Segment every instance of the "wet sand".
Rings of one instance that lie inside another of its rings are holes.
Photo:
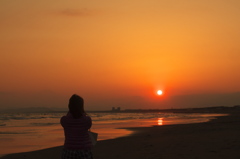
[[[127,128],[135,132],[133,135],[114,139],[99,141],[93,150],[94,155],[94,159],[235,159],[240,158],[240,112],[235,112],[228,116],[222,116],[209,122],[203,123],[192,124],[170,125],[149,127],[133,128]],[[61,159],[61,151],[62,147],[55,147],[53,148],[45,149],[37,151],[13,154],[11,154],[1,157],[0,159],[40,159],[44,158],[49,159]]]

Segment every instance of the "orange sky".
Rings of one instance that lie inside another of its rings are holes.
[[[139,108],[166,108],[196,106],[229,105],[240,104],[240,94],[240,75],[239,71],[240,65],[240,0],[186,0],[182,1],[176,0],[123,0],[119,1],[107,0],[43,0],[39,1],[25,0],[0,0],[0,72],[1,76],[0,89],[0,107],[23,107],[32,106],[65,107],[69,96],[74,92],[86,98],[86,107],[91,110],[102,110],[109,109],[113,106],[120,106],[124,109]],[[165,93],[160,98],[156,96],[157,89],[162,89]],[[237,94],[236,99],[232,97]],[[235,93],[231,98],[231,93]]]

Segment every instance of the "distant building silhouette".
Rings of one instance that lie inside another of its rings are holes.
[[[112,111],[114,112],[118,112],[122,110],[121,109],[120,107],[114,108],[116,107],[112,107]]]

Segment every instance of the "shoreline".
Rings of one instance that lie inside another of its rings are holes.
[[[98,141],[102,140],[113,139],[129,135],[133,132],[125,128],[136,127],[150,127],[154,125],[167,125],[180,124],[195,123],[206,122],[213,118],[223,114],[215,114],[209,113],[205,114],[199,113],[155,113],[157,112],[150,113],[131,113],[132,115],[126,114],[118,114],[116,118],[111,116],[114,114],[97,114],[93,115],[93,120],[99,118],[94,118],[94,116],[106,117],[111,120],[94,120],[91,130],[99,133],[98,137]],[[33,120],[25,120],[20,127],[16,126],[10,127],[1,127],[1,131],[0,140],[1,141],[0,148],[3,151],[0,151],[0,156],[16,153],[27,152],[50,148],[55,147],[62,145],[64,140],[64,136],[63,131],[61,126],[58,122],[58,118],[54,118],[54,120],[45,120],[45,117],[39,121]],[[25,118],[40,118],[43,116],[40,114],[36,114]],[[11,122],[5,124],[7,125],[11,124]],[[18,125],[18,121],[16,121],[16,125]],[[45,116],[48,116],[47,113]]]
[[[106,140],[98,141],[97,145],[93,149],[94,159],[108,159],[112,158],[121,159],[147,159],[145,158],[154,159],[173,159],[184,158],[189,159],[198,158],[211,159],[215,158],[219,159],[223,158],[234,159],[239,158],[238,150],[240,146],[240,138],[239,136],[240,130],[239,126],[240,122],[240,110],[235,112],[231,112],[229,116],[221,116],[208,122],[202,123],[188,124],[168,125],[148,127],[126,128],[127,129],[133,131],[132,135]],[[15,159],[19,158],[28,159],[49,158],[54,159],[61,158],[61,154],[62,146],[40,150],[29,152],[10,154],[0,157],[0,159]],[[229,112],[221,112],[225,114]]]

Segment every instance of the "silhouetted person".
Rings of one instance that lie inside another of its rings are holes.
[[[61,119],[61,124],[64,129],[65,138],[64,147],[62,154],[62,159],[93,159],[92,152],[92,144],[89,135],[88,131],[91,127],[92,125],[92,121],[90,117],[85,113],[84,108],[84,102],[83,98],[75,94],[74,93],[69,100],[69,106],[68,104],[69,111],[65,117],[64,115]]]

